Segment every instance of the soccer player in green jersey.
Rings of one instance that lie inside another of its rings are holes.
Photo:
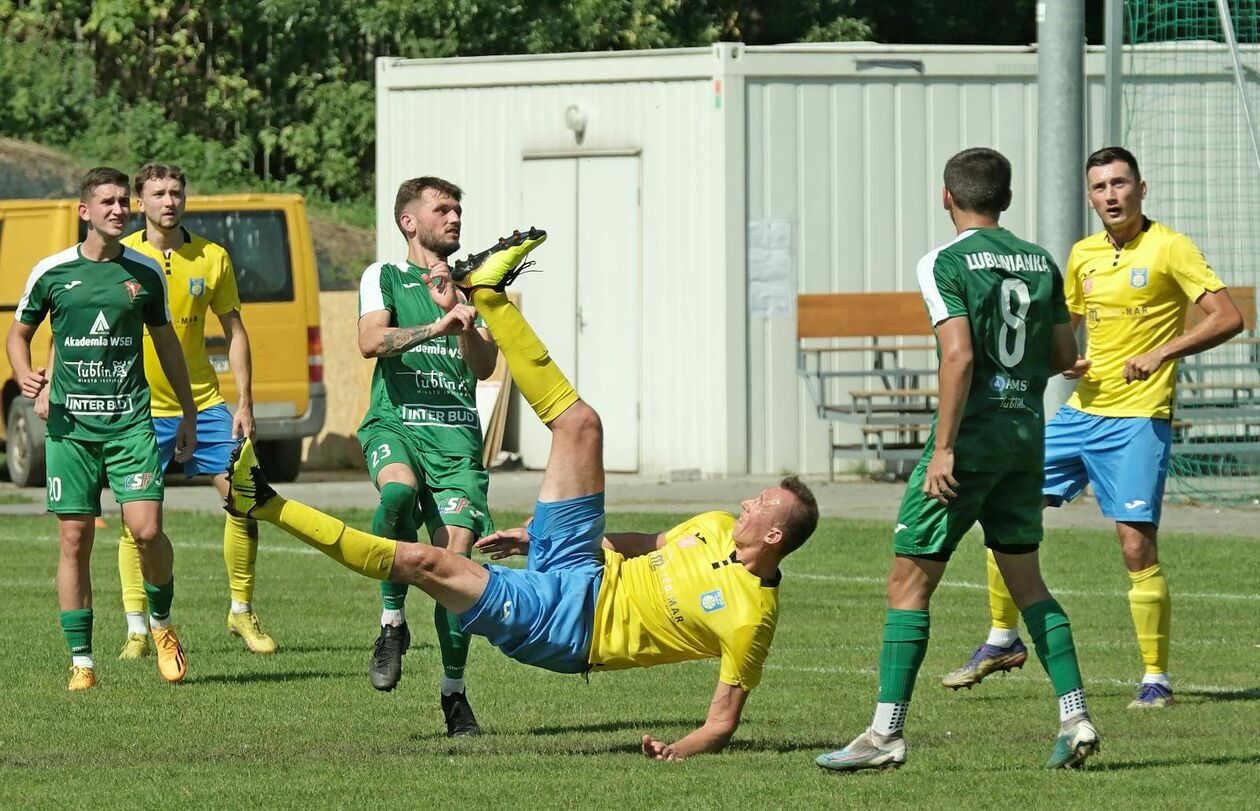
[[[416,542],[419,523],[424,522],[432,543],[468,557],[474,541],[493,530],[487,502],[488,475],[481,462],[482,436],[475,398],[476,380],[488,378],[494,371],[498,350],[486,329],[476,324],[476,314],[451,283],[447,258],[459,248],[462,191],[450,182],[431,176],[404,181],[395,197],[395,222],[408,243],[406,259],[374,264],[364,271],[360,287],[359,347],[364,357],[377,359],[369,407],[358,431],[370,474],[381,495],[372,532],[391,539]],[[443,663],[441,705],[450,736],[477,734],[480,730],[466,695],[464,676],[470,636],[460,631],[456,615],[435,604],[434,620]],[[401,678],[401,659],[411,641],[403,610],[408,584],[385,581],[380,584],[383,606],[380,631],[369,666],[370,681],[377,690],[391,691]]]
[[[84,242],[40,261],[31,272],[6,341],[8,358],[23,395],[35,399],[50,380],[45,368],[32,369],[30,343],[41,322],[50,317],[57,369],[52,378],[46,441],[48,510],[58,515],[60,555],[56,577],[62,626],[72,656],[71,690],[89,690],[96,682],[92,650],[92,605],[90,559],[103,482],[108,481],[139,552],[159,672],[169,682],[181,682],[186,672],[186,659],[170,620],[173,591],[173,550],[162,529],[163,474],[150,415],[150,395],[143,368],[143,334],[148,326],[159,361],[178,398],[184,415],[176,433],[174,459],[186,463],[196,449],[196,409],[180,344],[171,326],[164,273],[152,260],[120,244],[130,211],[127,176],[114,168],[100,167],[90,170],[81,181],[78,213],[89,226]]]
[[[940,403],[922,459],[910,478],[893,533],[894,560],[887,584],[888,603],[879,668],[879,696],[872,726],[841,750],[817,757],[818,766],[838,771],[901,766],[907,757],[903,729],[917,673],[929,644],[929,601],[959,540],[977,521],[1025,620],[1059,700],[1060,728],[1047,768],[1076,767],[1097,749],[1098,737],[1089,717],[1068,618],[1042,582],[1037,551],[1042,538],[1043,394],[1048,377],[1070,368],[1076,360],[1076,347],[1058,268],[1043,248],[1015,237],[997,222],[1011,202],[1010,162],[990,148],[967,149],[951,158],[945,166],[943,202],[957,231],[957,238],[927,254],[917,265],[918,279],[938,341]]]

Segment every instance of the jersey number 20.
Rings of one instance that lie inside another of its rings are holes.
[[[1026,319],[1030,306],[1030,296],[1026,282],[1016,278],[1008,278],[1003,280],[1000,287],[999,310],[1003,323],[999,333],[998,349],[1000,362],[1008,369],[1019,364],[1025,354],[1026,342]]]

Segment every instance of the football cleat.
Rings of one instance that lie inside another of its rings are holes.
[[[878,735],[870,727],[841,750],[819,755],[816,759],[816,764],[826,770],[846,772],[868,769],[896,769],[905,763],[907,755],[907,747],[903,737],[888,738],[881,741],[882,736]]]
[[[1028,654],[1024,643],[1017,638],[1010,646],[1003,648],[985,644],[976,649],[968,663],[944,677],[941,682],[944,687],[955,690],[965,687],[969,689],[989,675],[996,672],[1004,672],[1020,668],[1025,664]]]
[[[256,456],[253,444],[249,438],[244,438],[231,453],[227,470],[229,487],[225,502],[225,508],[230,514],[240,517],[253,517],[253,512],[277,494],[267,481]]]
[[[66,689],[69,691],[84,691],[93,688],[96,684],[96,678],[93,668],[75,666],[71,668],[72,674]]]
[[[182,682],[186,674],[186,658],[173,627],[161,628],[154,627],[151,631],[157,656],[157,663],[160,674],[167,682],[174,683]]]
[[[491,288],[501,293],[523,272],[534,263],[523,261],[529,252],[546,240],[547,232],[530,227],[526,232],[514,231],[511,236],[500,238],[496,244],[485,250],[455,262],[450,275],[456,285],[466,290],[478,287]]]
[[[128,634],[118,658],[121,660],[135,660],[149,655],[148,634],[132,633]]]
[[[402,672],[402,657],[408,650],[411,640],[408,626],[405,622],[398,626],[386,625],[382,627],[374,646],[374,650],[369,666],[369,674],[372,685],[375,689],[388,692],[392,690],[400,680]]]
[[[240,637],[248,650],[256,654],[267,655],[275,653],[277,649],[277,645],[274,639],[261,630],[259,619],[256,613],[251,611],[238,613],[229,612],[227,623],[227,629],[230,634]]]
[[[1087,715],[1080,715],[1063,727],[1055,742],[1051,756],[1043,766],[1047,769],[1068,769],[1080,767],[1087,758],[1099,751],[1099,736],[1091,721]]]
[[[464,692],[441,696],[441,705],[447,728],[447,737],[462,737],[480,735],[481,730]]]
[[[1138,696],[1128,705],[1128,709],[1152,709],[1165,708],[1173,705],[1175,701],[1172,689],[1159,683],[1144,683],[1140,685]]]

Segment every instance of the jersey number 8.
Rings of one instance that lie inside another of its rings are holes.
[[[999,309],[1003,324],[999,333],[998,348],[999,358],[1004,367],[1010,368],[1019,364],[1025,354],[1026,342],[1026,319],[1031,303],[1028,287],[1025,282],[1016,278],[1007,278],[1002,281],[1000,288]]]

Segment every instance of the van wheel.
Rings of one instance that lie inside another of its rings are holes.
[[[45,441],[45,422],[34,415],[34,401],[24,396],[17,396],[9,406],[6,424],[6,461],[10,480],[16,485],[24,487],[40,487],[44,485],[46,476]]]
[[[256,451],[266,476],[271,482],[291,482],[297,479],[301,468],[302,439],[284,439],[258,442]]]

